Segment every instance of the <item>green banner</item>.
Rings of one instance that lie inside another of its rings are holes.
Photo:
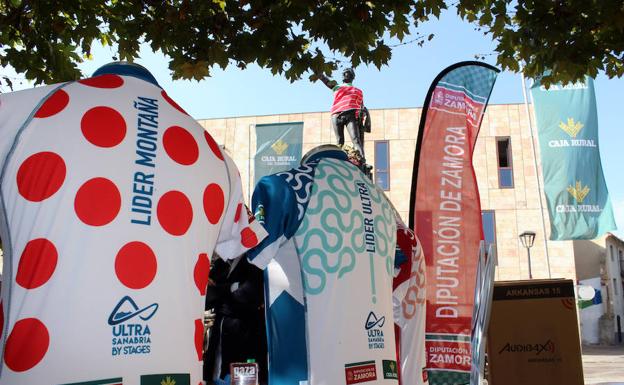
[[[256,125],[256,152],[254,158],[254,186],[264,176],[291,169],[299,165],[302,155],[302,148],[303,126],[303,122],[295,122],[292,123],[260,124]]]
[[[552,85],[548,90],[537,82],[531,89],[533,97],[539,137],[545,191],[551,223],[551,240],[593,239],[604,233],[616,229],[611,205],[601,165],[598,142],[598,126],[596,104],[593,80],[587,76],[584,82],[565,85]]]

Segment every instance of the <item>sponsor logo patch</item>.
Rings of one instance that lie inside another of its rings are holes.
[[[397,379],[398,381],[398,370],[396,361],[390,360],[382,360],[382,364],[383,374],[384,379]]]
[[[499,354],[508,353],[534,353],[535,355],[539,355],[543,353],[549,353],[553,354],[556,350],[555,345],[551,340],[548,340],[544,343],[536,343],[516,344],[506,343],[501,350],[500,348]]]
[[[383,349],[385,346],[385,339],[382,327],[384,326],[385,322],[385,316],[377,317],[372,310],[368,315],[364,326],[367,334],[368,341],[368,345],[369,349]]]
[[[146,321],[153,317],[158,308],[158,304],[155,303],[141,309],[140,310],[135,301],[130,296],[124,296],[116,306],[110,315],[108,321],[109,325],[114,326],[138,316],[144,321]]]
[[[140,378],[140,385],[190,385],[190,374],[179,374],[162,374],[142,375]]]
[[[369,330],[377,326],[382,328],[385,322],[385,317],[383,316],[379,318],[371,311],[368,316],[366,321],[365,328],[367,330]]]
[[[254,385],[258,384],[258,367],[256,363],[230,363],[231,382],[232,384],[241,385]]]
[[[61,384],[58,385],[123,385],[123,381],[121,377],[118,378],[113,378],[97,380],[88,381],[71,383]]]
[[[141,309],[131,297],[125,295],[114,308],[108,319],[108,323],[112,328],[112,356],[117,356],[141,354],[149,354],[151,351],[151,340],[152,334],[149,325],[147,321],[153,318],[158,309],[158,304],[154,303]]]
[[[373,381],[377,380],[375,361],[367,361],[363,362],[355,363],[345,365],[345,377],[347,385]]]

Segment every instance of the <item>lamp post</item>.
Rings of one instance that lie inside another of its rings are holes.
[[[526,231],[519,235],[519,237],[523,246],[527,249],[528,261],[529,275],[529,279],[532,279],[531,260],[530,252],[530,248],[533,246],[536,234],[535,232],[530,231]]]

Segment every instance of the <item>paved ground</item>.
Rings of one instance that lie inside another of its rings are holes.
[[[585,383],[587,385],[624,385],[624,346],[619,346],[609,347],[583,346],[583,364]]]

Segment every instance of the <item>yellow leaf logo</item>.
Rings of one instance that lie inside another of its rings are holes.
[[[584,126],[581,122],[575,122],[573,118],[568,118],[567,123],[568,124],[566,124],[562,122],[559,123],[559,128],[560,128],[570,136],[573,138],[576,138],[576,136]]]
[[[271,147],[275,152],[277,155],[281,155],[285,152],[289,145],[280,139],[274,143]]]
[[[176,383],[176,381],[172,379],[168,376],[162,381],[161,380],[161,385],[175,385]]]
[[[576,203],[582,203],[585,197],[589,194],[590,190],[591,189],[587,186],[583,187],[581,182],[577,181],[575,186],[568,186],[567,190],[572,197],[578,202]]]

